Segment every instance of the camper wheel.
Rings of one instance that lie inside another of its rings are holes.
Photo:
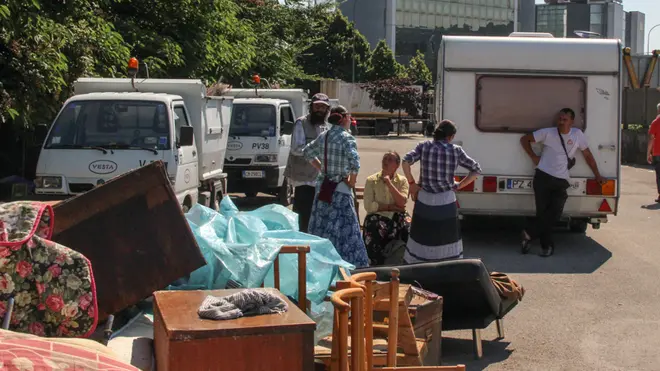
[[[570,231],[574,233],[582,233],[580,234],[586,233],[588,226],[588,221],[585,219],[572,219],[569,224]]]
[[[190,198],[191,197],[186,197],[182,206],[183,213],[187,213],[191,208],[192,206],[192,202]]]

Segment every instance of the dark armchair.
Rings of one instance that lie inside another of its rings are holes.
[[[501,298],[491,282],[489,273],[482,261],[478,259],[460,259],[447,261],[413,264],[396,266],[400,271],[400,282],[415,285],[435,293],[443,297],[443,310],[442,327],[443,331],[472,329],[475,354],[479,359],[482,355],[481,330],[487,328],[492,322],[496,322],[499,340],[504,338],[503,317],[518,304],[518,300],[512,299],[505,300]],[[392,266],[378,266],[355,270],[353,273],[364,271],[376,272],[379,280],[388,280]]]

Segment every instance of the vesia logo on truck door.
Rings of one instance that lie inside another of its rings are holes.
[[[118,166],[115,162],[107,160],[98,160],[90,163],[88,168],[92,173],[99,174],[108,174],[112,173],[116,171]]]

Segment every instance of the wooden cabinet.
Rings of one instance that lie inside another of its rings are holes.
[[[208,320],[198,318],[197,310],[207,295],[222,297],[235,293],[241,290],[187,291],[159,291],[154,294],[154,337],[156,362],[158,371],[186,371],[209,370],[253,371],[262,370],[283,371],[314,370],[314,332],[316,325],[309,317],[277,290],[267,288],[258,290],[268,290],[279,295],[288,303],[287,313],[246,317],[230,320]]]
[[[426,354],[422,357],[423,365],[441,365],[441,340],[443,301],[443,297],[431,298],[427,298],[414,292],[408,308],[410,317],[414,330],[415,338],[420,339],[426,343]]]

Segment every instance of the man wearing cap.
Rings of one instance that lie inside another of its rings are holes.
[[[315,195],[315,187],[318,174],[318,170],[307,161],[303,156],[302,149],[330,127],[327,122],[328,114],[330,110],[330,105],[328,96],[320,93],[313,96],[311,101],[308,115],[298,118],[294,125],[291,149],[285,174],[295,188],[293,207],[293,211],[297,213],[299,217],[299,231],[308,233],[308,226]]]

